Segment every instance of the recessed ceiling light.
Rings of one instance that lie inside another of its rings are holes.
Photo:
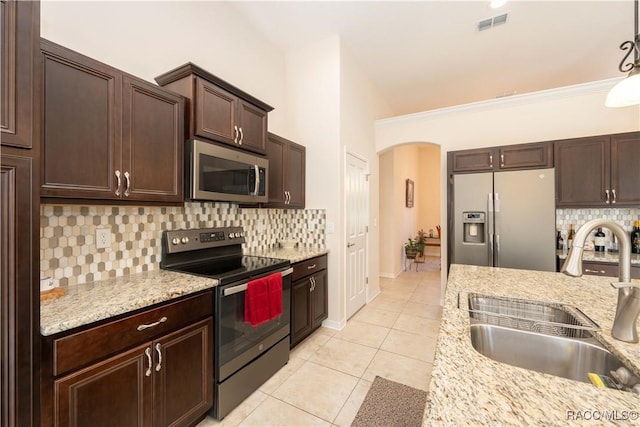
[[[496,9],[497,9],[503,6],[507,3],[507,0],[491,0],[490,5],[491,8]]]

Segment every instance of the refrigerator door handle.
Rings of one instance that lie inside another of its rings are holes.
[[[488,247],[488,266],[493,266],[494,262],[494,224],[493,220],[494,210],[494,197],[493,193],[488,193],[487,202],[487,225]]]
[[[494,248],[494,258],[493,267],[500,267],[500,244],[501,222],[501,205],[500,194],[496,192],[494,195],[494,212],[493,221],[494,221],[492,229],[493,229],[495,243]]]

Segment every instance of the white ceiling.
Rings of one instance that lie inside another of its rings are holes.
[[[449,1],[249,1],[233,2],[234,7],[251,22],[273,43],[285,51],[303,46],[337,34],[380,91],[396,115],[400,115],[494,98],[499,95],[530,92],[623,76],[617,69],[624,53],[617,48],[623,41],[633,38],[633,0],[579,1],[532,1],[512,0],[500,9],[490,9],[488,1]],[[507,24],[481,32],[476,31],[477,21],[509,12]]]

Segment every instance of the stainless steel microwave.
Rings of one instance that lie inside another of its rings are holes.
[[[268,176],[268,159],[245,152],[230,149],[199,140],[190,140],[186,142],[185,157],[185,193],[187,198],[193,200],[227,201],[251,204],[268,202],[267,182]]]

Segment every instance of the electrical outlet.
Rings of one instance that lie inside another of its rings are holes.
[[[100,249],[101,248],[107,248],[111,246],[111,233],[109,229],[107,228],[98,228],[96,231],[96,247]]]

